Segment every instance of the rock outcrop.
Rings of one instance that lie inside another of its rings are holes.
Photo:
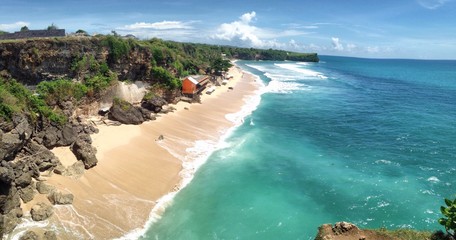
[[[144,100],[140,103],[142,107],[147,109],[156,113],[159,113],[162,109],[163,106],[168,104],[166,101],[166,100],[159,96],[151,96],[153,97],[142,99]]]
[[[64,193],[60,191],[52,191],[48,196],[48,198],[51,203],[55,205],[61,205],[72,204],[74,199],[74,198],[73,194],[69,193]]]
[[[40,202],[32,207],[31,211],[30,211],[32,219],[35,221],[41,221],[45,220],[51,216],[53,215],[53,208],[52,206],[42,202]]]
[[[115,99],[111,108],[110,107],[109,116],[110,119],[118,121],[124,124],[140,124],[144,122],[145,120],[141,111],[139,107],[136,107],[131,104],[130,103],[120,99]]]
[[[96,165],[98,161],[96,155],[96,148],[84,140],[79,139],[73,143],[70,148],[78,160],[82,161],[83,162],[86,169],[89,169],[95,166],[97,166]]]
[[[82,156],[81,161],[82,169],[93,167],[96,163],[95,150],[91,145],[91,139],[89,134],[98,131],[94,128],[83,124],[79,121],[72,119],[64,125],[55,124],[39,117],[33,119],[24,114],[17,114],[9,121],[0,121],[0,238],[3,234],[10,233],[19,222],[22,216],[21,201],[25,203],[32,201],[37,192],[43,193],[52,192],[52,187],[49,187],[42,183],[40,177],[42,172],[52,170],[61,165],[60,160],[48,149],[57,146],[68,146],[72,145],[79,147],[77,152]],[[72,202],[72,195],[57,195],[53,197],[55,204],[67,204]],[[39,183],[35,186],[36,180]],[[79,171],[74,170],[80,175]]]

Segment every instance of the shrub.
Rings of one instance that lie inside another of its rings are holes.
[[[0,118],[9,121],[11,120],[14,113],[24,113],[28,115],[34,120],[38,114],[48,119],[53,122],[61,124],[65,123],[67,119],[64,115],[60,114],[52,109],[40,96],[33,95],[31,91],[27,89],[21,84],[14,80],[6,81],[0,79]]]
[[[59,79],[61,80],[50,81],[46,81],[40,82],[37,86],[37,93],[49,104],[53,105],[60,101],[64,101],[74,99],[79,100],[87,94],[87,87],[80,83],[70,81],[72,80]]]
[[[99,93],[103,90],[110,86],[114,79],[115,79],[114,75],[109,76],[105,76],[101,74],[99,74],[92,77],[85,79],[85,85],[87,88],[95,93]]]
[[[117,36],[108,35],[106,38],[103,42],[103,45],[109,47],[109,56],[112,61],[117,61],[123,56],[127,55],[131,49],[130,42],[126,40],[123,40]]]
[[[172,89],[176,89],[181,87],[182,85],[181,81],[173,76],[170,72],[165,69],[161,67],[153,67],[151,71],[152,77],[162,84],[163,84],[169,88]]]
[[[446,206],[441,206],[440,210],[444,217],[439,219],[438,222],[445,227],[446,232],[454,238],[455,236],[456,238],[456,200],[444,199]]]

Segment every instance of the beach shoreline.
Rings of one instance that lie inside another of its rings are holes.
[[[99,133],[92,135],[93,143],[97,150],[98,165],[87,171],[79,179],[53,174],[46,181],[60,190],[72,193],[75,197],[72,205],[56,206],[54,215],[47,222],[46,226],[56,231],[57,235],[65,238],[104,239],[134,239],[140,237],[152,222],[159,218],[176,193],[190,182],[198,168],[206,161],[210,154],[218,148],[220,140],[231,129],[237,125],[241,124],[242,118],[254,109],[248,106],[252,101],[259,103],[259,92],[260,84],[254,75],[245,72],[235,65],[228,73],[234,77],[225,85],[220,86],[211,94],[202,94],[201,104],[181,102],[174,105],[175,111],[159,117],[154,121],[146,122],[140,125],[99,126]],[[52,150],[65,166],[69,166],[75,161],[68,147]],[[25,230],[20,224],[15,231],[17,235]]]

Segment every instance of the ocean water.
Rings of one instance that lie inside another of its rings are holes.
[[[456,191],[456,61],[380,60],[322,56],[320,63],[237,61],[241,68],[258,76],[265,85],[260,103],[254,112],[224,140],[223,148],[213,152],[188,186],[179,192],[159,220],[150,226],[141,239],[313,239],[320,224],[342,221],[352,222],[364,228],[412,228],[426,230],[440,229],[437,220],[440,216],[439,208],[444,197],[455,198]]]

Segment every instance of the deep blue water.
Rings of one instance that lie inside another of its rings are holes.
[[[214,152],[199,170],[190,184],[177,195],[160,220],[151,226],[143,239],[314,239],[319,224],[349,221],[366,228],[411,228],[431,230],[440,229],[436,221],[440,216],[439,209],[444,197],[456,198],[456,61],[382,60],[322,56],[320,63],[274,62],[237,62],[244,69],[259,76],[266,86],[260,105],[226,141],[230,146]]]

